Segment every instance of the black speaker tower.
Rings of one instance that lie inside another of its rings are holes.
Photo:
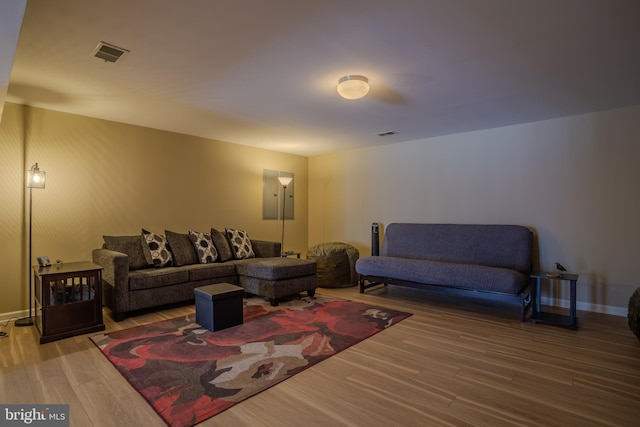
[[[379,224],[375,221],[372,225],[371,249],[371,255],[374,256],[378,256],[379,254]]]

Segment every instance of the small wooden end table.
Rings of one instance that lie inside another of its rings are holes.
[[[530,320],[534,323],[550,324],[555,326],[566,327],[572,330],[576,330],[578,326],[578,322],[576,306],[576,291],[578,276],[577,274],[563,273],[552,273],[543,272],[530,275],[536,281],[533,313]],[[567,281],[570,283],[570,302],[569,315],[554,313],[542,312],[540,303],[541,285],[541,280],[548,280],[552,283]]]
[[[71,262],[73,263],[56,264],[47,267],[33,266],[34,286],[35,325],[40,333],[40,344],[81,334],[104,330],[102,311],[102,266],[89,262]]]

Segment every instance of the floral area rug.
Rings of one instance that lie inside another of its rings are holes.
[[[260,298],[245,299],[243,324],[212,333],[195,323],[195,314],[119,331],[97,335],[91,338],[109,360],[138,392],[144,397],[169,426],[191,426],[203,421],[410,316],[412,314],[345,300],[319,296],[282,302],[278,307],[271,307],[268,302]]]

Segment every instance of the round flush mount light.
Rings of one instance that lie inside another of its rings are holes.
[[[337,90],[340,96],[346,99],[353,100],[362,98],[368,94],[370,88],[367,77],[359,75],[347,75],[339,79]]]

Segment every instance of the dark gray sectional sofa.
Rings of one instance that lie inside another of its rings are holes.
[[[381,284],[389,284],[443,290],[462,290],[486,292],[517,300],[521,306],[521,321],[525,320],[526,312],[531,308],[532,296],[531,280],[533,235],[527,227],[515,225],[436,224],[392,223],[386,229],[380,255],[360,258],[356,263],[356,270],[360,276],[360,292],[364,292],[367,288]]]
[[[219,257],[213,262],[202,263],[187,233],[165,232],[172,261],[170,265],[161,267],[154,266],[141,236],[104,236],[105,243],[102,248],[94,249],[92,253],[93,262],[103,267],[103,303],[111,309],[113,318],[117,321],[123,320],[130,312],[179,302],[194,301],[194,288],[217,283],[228,283],[241,286],[249,293],[264,296],[270,299],[272,305],[277,305],[279,298],[305,291],[312,297],[317,287],[316,263],[308,260],[284,258],[280,257],[281,243],[250,239],[253,256],[245,259],[237,259],[223,232],[212,229],[211,234]]]

